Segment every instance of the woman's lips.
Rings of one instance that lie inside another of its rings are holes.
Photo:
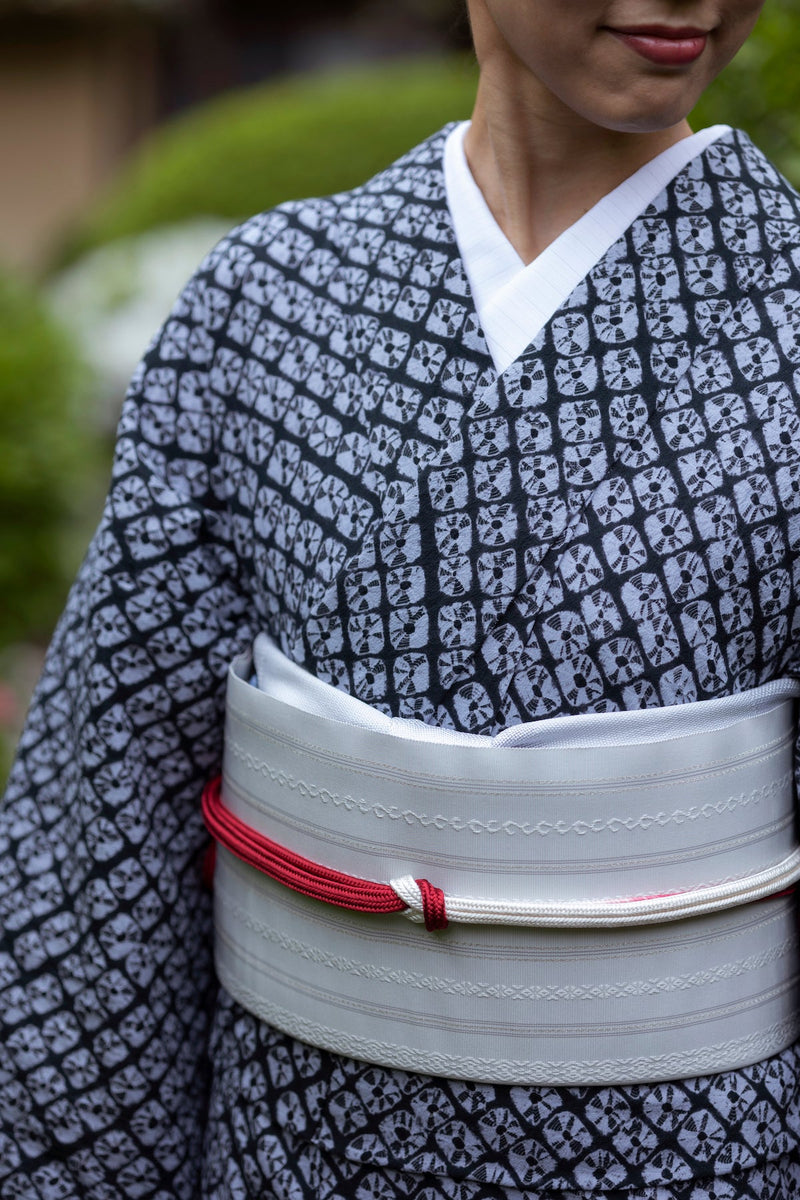
[[[649,61],[660,65],[671,66],[680,66],[692,63],[701,56],[706,46],[708,38],[707,33],[692,29],[673,30],[648,28],[644,29],[626,30],[608,29],[611,34]]]

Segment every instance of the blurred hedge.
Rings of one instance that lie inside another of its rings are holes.
[[[477,79],[474,66],[466,56],[441,59],[413,60],[315,77],[302,76],[284,82],[244,89],[208,103],[163,126],[119,176],[112,191],[67,246],[62,263],[101,243],[199,215],[220,215],[236,220],[285,200],[340,191],[362,182],[447,122],[470,114]]]
[[[82,416],[85,376],[69,338],[58,328],[30,289],[0,272],[0,593],[3,599],[0,623],[0,650],[19,639],[30,640],[47,635],[59,610],[78,554],[73,522],[85,511],[88,484],[97,472],[98,457],[95,439]]]

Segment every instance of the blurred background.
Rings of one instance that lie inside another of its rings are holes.
[[[114,429],[129,373],[184,282],[208,249],[236,220],[286,199],[328,193],[355,185],[448,121],[468,116],[477,79],[461,0],[212,0],[0,0],[0,595],[0,783],[48,637],[98,514],[108,476]],[[695,127],[719,121],[744,127],[795,183],[800,183],[800,31],[796,0],[768,0],[757,33],[694,114]]]

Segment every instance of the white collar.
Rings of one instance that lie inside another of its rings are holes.
[[[677,174],[712,142],[731,131],[729,125],[716,125],[683,139],[651,160],[601,200],[526,266],[499,227],[469,169],[463,143],[470,122],[463,122],[450,132],[444,149],[444,168],[447,199],[460,252],[480,322],[498,373],[502,373],[521,355],[581,281]]]

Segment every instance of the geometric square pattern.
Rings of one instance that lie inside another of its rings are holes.
[[[535,718],[675,704],[738,692],[798,670],[800,503],[800,227],[798,197],[742,133],[726,134],[690,163],[603,257],[520,358],[498,377],[479,326],[446,204],[442,163],[445,129],[364,186],[344,195],[287,204],[248,220],[219,244],[186,287],[137,371],[124,408],[107,508],[53,639],[0,817],[0,1200],[279,1197],[434,1200],[614,1196],[652,1200],[774,1200],[800,1194],[800,1067],[795,1049],[735,1073],[665,1084],[597,1089],[510,1088],[408,1075],[325,1054],[265,1027],[215,988],[211,958],[210,905],[200,879],[206,839],[198,809],[202,784],[220,768],[225,666],[263,628],[296,663],[385,712],[482,734]]]

